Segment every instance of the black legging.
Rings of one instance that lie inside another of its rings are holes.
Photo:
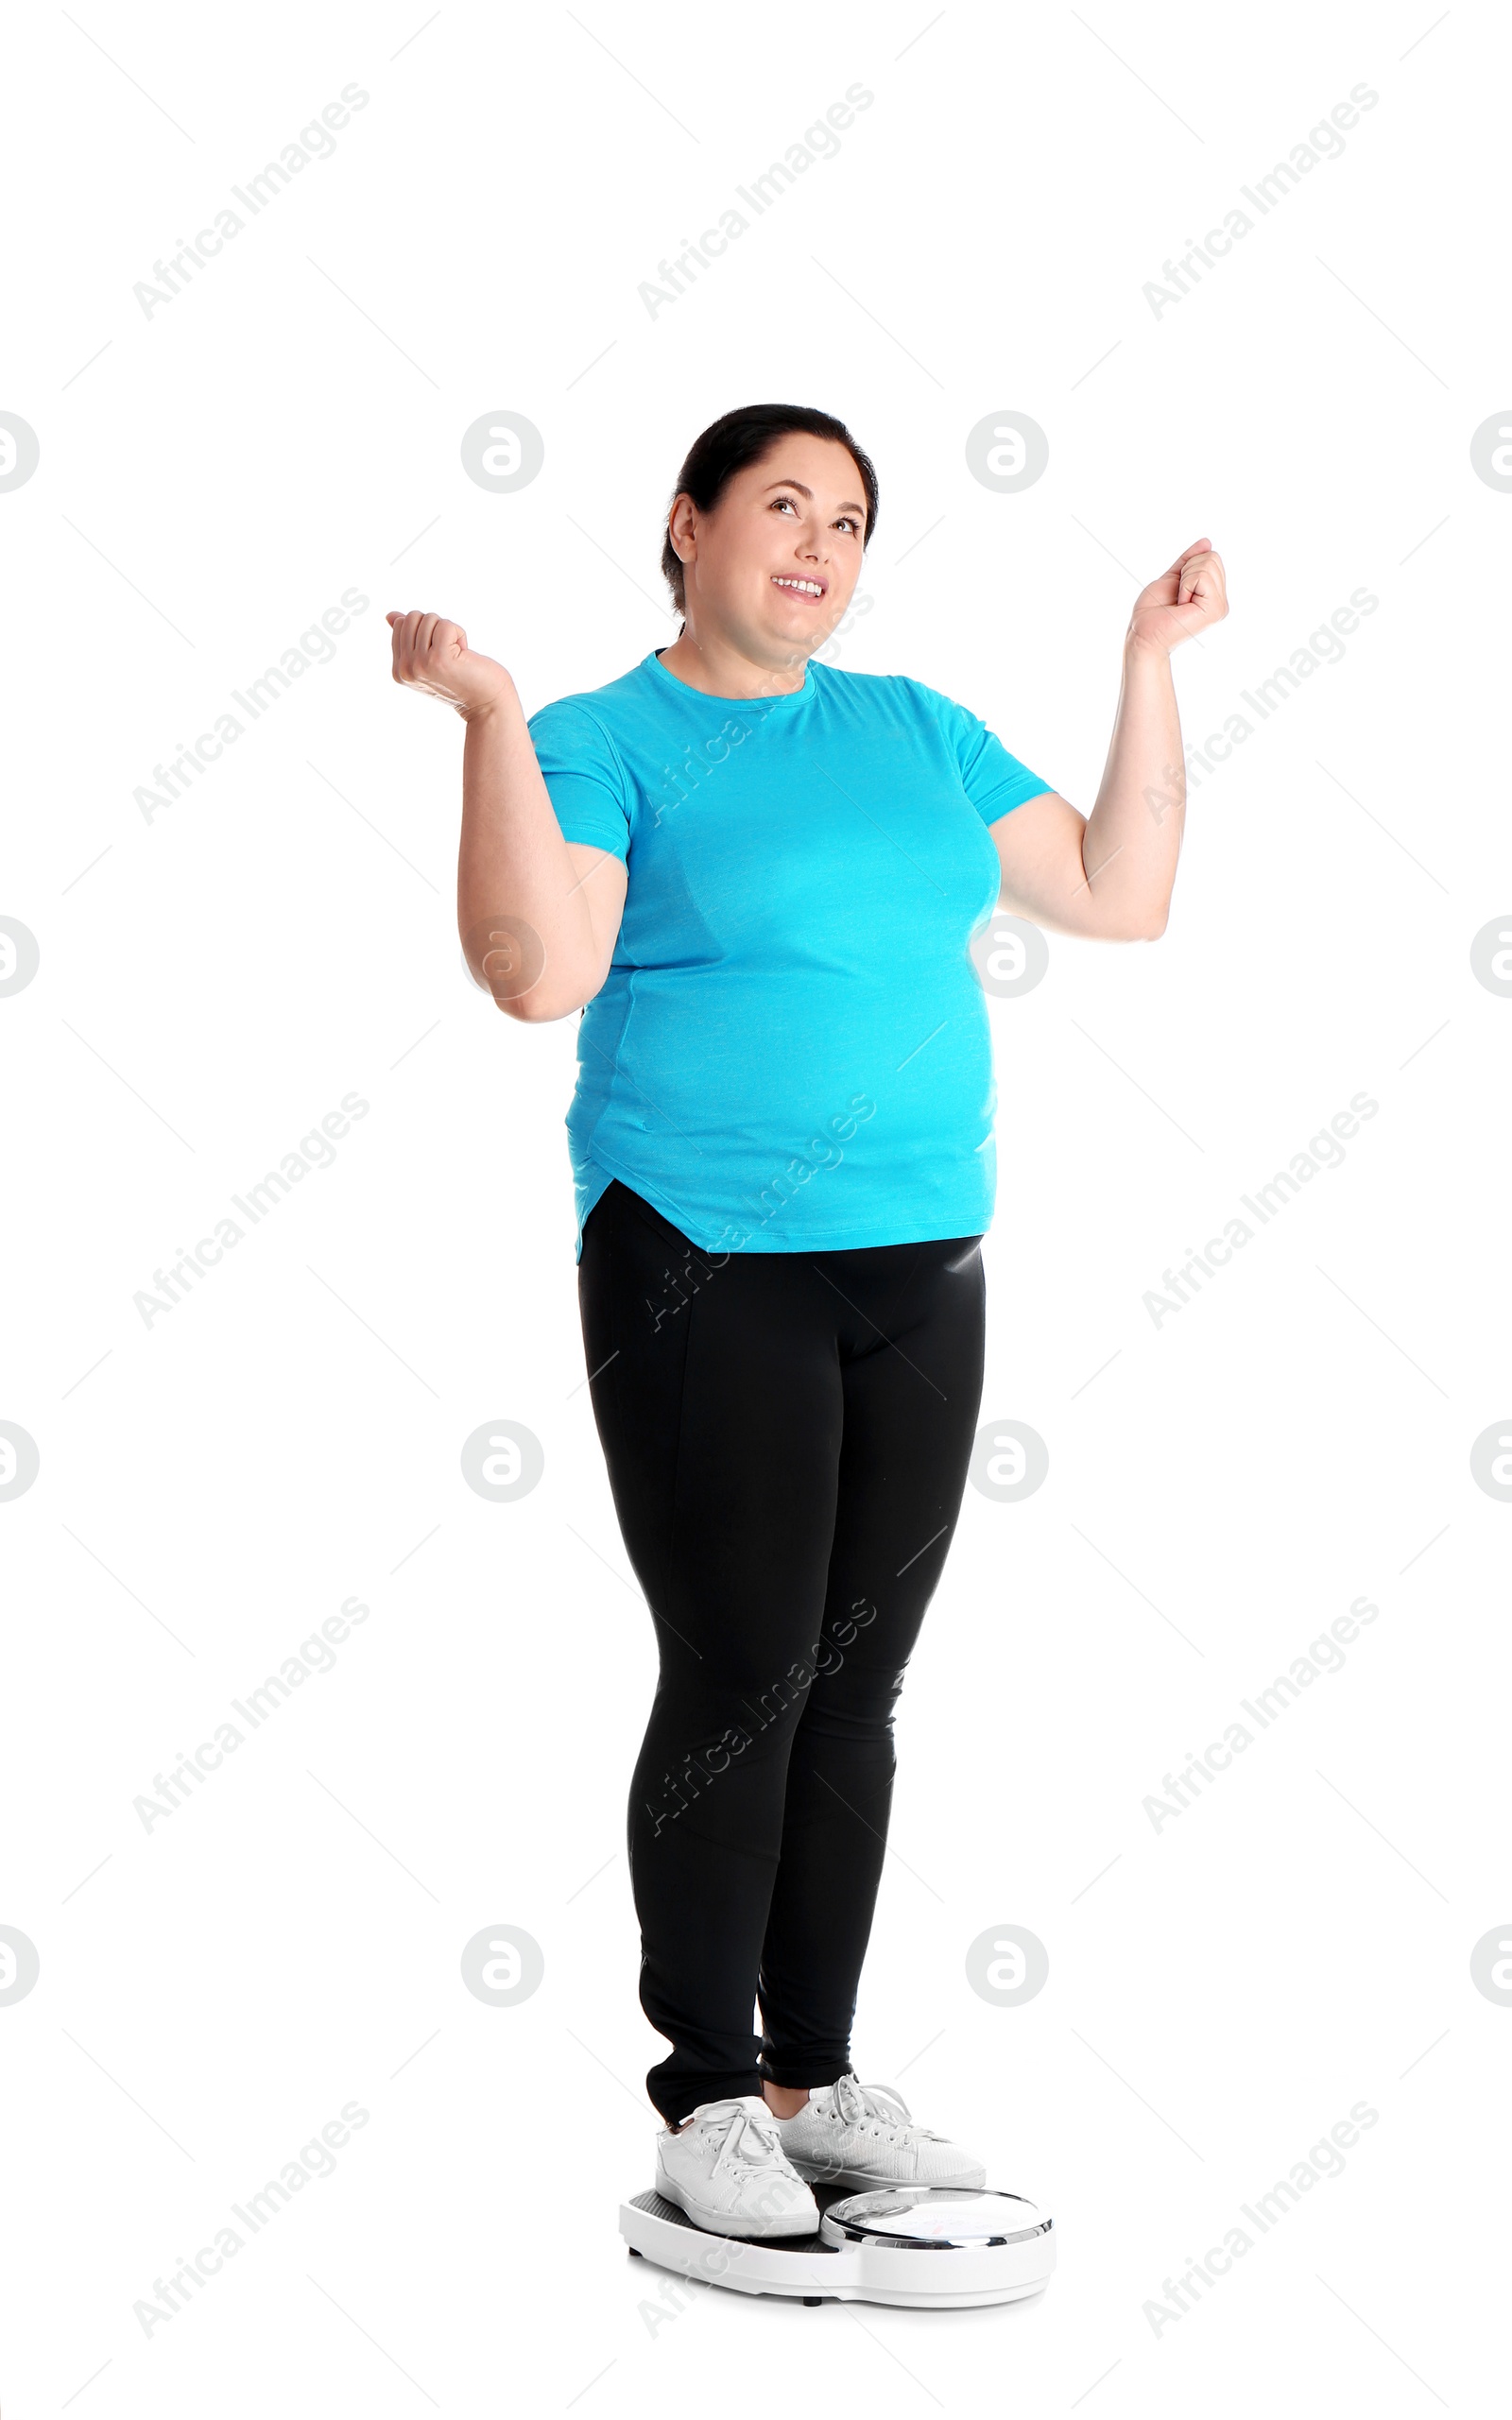
[[[705,1255],[642,1197],[615,1179],[584,1224],[578,1296],[593,1406],[624,1541],[656,1622],[661,1674],[628,1799],[628,1855],[642,1941],[640,2004],[674,2050],[645,2078],[651,2102],[675,2126],[701,2101],[761,2092],[761,2082],[817,2088],[850,2067],[850,2033],[882,1868],[895,1762],[891,1713],[958,1514],[981,1401],[986,1294],[979,1236],[823,1252]]]

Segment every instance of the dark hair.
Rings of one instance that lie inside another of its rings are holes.
[[[878,504],[878,484],[872,461],[840,420],[816,408],[766,403],[730,411],[706,428],[694,442],[681,468],[667,513],[679,493],[687,492],[698,511],[712,511],[732,476],[763,458],[784,434],[802,433],[840,443],[851,454],[861,477],[868,510],[862,548],[868,544],[875,526]],[[672,545],[669,526],[664,532],[661,565],[679,612],[685,612],[683,566]]]

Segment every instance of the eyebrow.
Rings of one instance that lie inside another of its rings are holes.
[[[762,492],[768,492],[777,488],[789,488],[813,502],[813,491],[801,483],[792,479],[783,479],[769,484],[769,488]],[[838,510],[858,513],[865,517],[866,506],[854,502],[837,506]]]

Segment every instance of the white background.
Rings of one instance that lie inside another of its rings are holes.
[[[1470,434],[1509,403],[1503,228],[1508,26],[1492,8],[815,6],[797,11],[381,7],[38,9],[9,21],[5,408],[38,431],[39,470],[1,500],[11,825],[0,905],[39,941],[37,977],[3,1003],[10,1248],[0,1414],[37,1440],[40,1475],[0,1511],[6,1553],[3,1922],[36,1945],[38,1983],[1,2012],[6,2414],[770,2411],[779,2396],[885,2411],[1480,2411],[1503,2384],[1509,2026],[1469,1974],[1473,1945],[1512,1920],[1506,1776],[1508,1509],[1471,1478],[1471,1443],[1507,1413],[1507,1002],[1471,973],[1471,938],[1511,906],[1502,718],[1509,500],[1471,469]],[[656,2292],[616,2236],[616,2204],[651,2181],[653,2129],[623,1815],[655,1671],[583,1384],[565,1133],[576,1021],[521,1028],[468,983],[454,921],[461,726],[390,680],[387,608],[443,610],[512,668],[527,708],[612,678],[675,631],[657,573],[661,519],[685,446],[722,410],[758,399],[816,403],[846,418],[880,466],[882,510],[844,662],[940,686],[1086,811],[1096,798],[1134,592],[1201,535],[1227,563],[1230,618],[1177,660],[1185,736],[1200,743],[1361,586],[1380,601],[1346,645],[1194,788],[1170,929],[1155,947],[1052,942],[1044,981],[991,1006],[1001,1098],[985,1418],[1025,1421],[1047,1441],[1049,1479],[1018,1505],[972,1490],[901,1704],[894,1830],[855,2031],[857,2066],[1056,2213],[1061,2265],[1041,2304],[956,2316]],[[146,317],[131,289],[353,80],[369,106],[177,299]],[[857,81],[874,105],[680,300],[650,316],[637,288]],[[1155,1326],[1143,1297],[1362,1090],[1378,1114],[1188,1307]],[[184,1805],[146,1831],[133,1803],[352,1595],[369,1619]],[[132,795],[350,588],[369,600],[335,651],[148,822]],[[369,1114],[185,1299],[146,1326],[132,1298],[352,1091]],[[1346,1656],[1159,1832],[1143,1803],[1362,1595],[1380,1608]],[[1378,105],[1185,299],[1155,315],[1143,290],[1363,80]],[[369,2114],[334,2163],[150,2333],[135,2309],[351,2102]],[[1006,408],[1045,428],[1049,469],[1022,494],[989,492],[966,468],[967,430]],[[506,408],[542,431],[541,474],[500,497],[463,473],[461,431]],[[989,2005],[966,1980],[968,1946],[1005,1923],[1043,1940],[1050,1979],[1023,2007]],[[461,1441],[504,1418],[542,1441],[541,1484],[502,1506],[463,1484]],[[542,1984],[508,2008],[464,1989],[463,1944],[503,1924],[541,1944]],[[1343,2163],[1263,2234],[1242,2215],[1361,2102],[1378,2114]],[[1240,2224],[1253,2246],[1178,2316],[1165,2286]]]

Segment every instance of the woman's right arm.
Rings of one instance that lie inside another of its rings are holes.
[[[620,926],[627,882],[627,865],[610,850],[565,842],[540,769],[512,678],[501,664],[468,648],[465,631],[431,613],[391,613],[394,680],[445,699],[464,719],[463,809],[458,863],[457,920],[469,971],[504,1012],[524,1022],[555,1020],[575,1012],[599,990],[607,975]]]

